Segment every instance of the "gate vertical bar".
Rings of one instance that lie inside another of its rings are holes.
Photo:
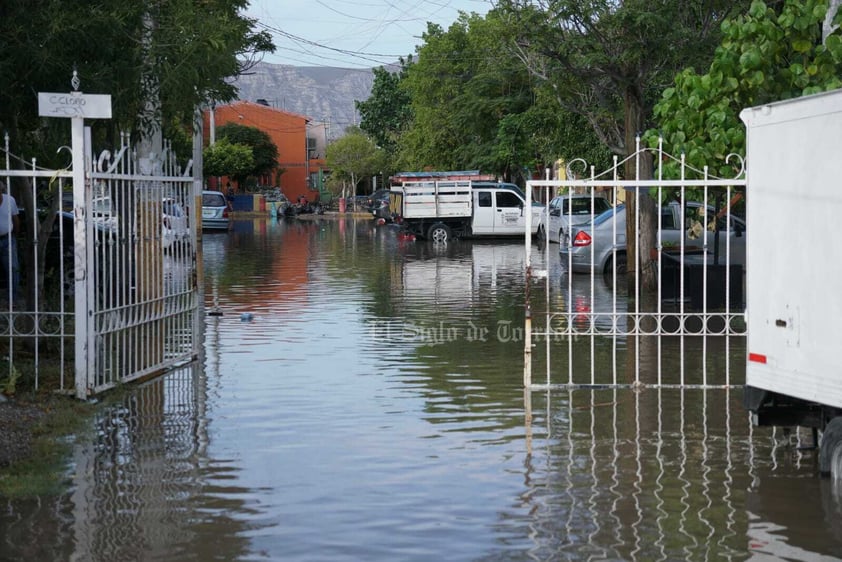
[[[524,373],[523,383],[525,388],[530,388],[532,384],[532,324],[530,298],[531,268],[531,240],[532,218],[532,184],[527,184],[526,194],[525,233],[525,318],[524,341]]]
[[[189,211],[189,224],[191,228],[191,234],[192,246],[195,250],[195,257],[194,261],[196,274],[192,278],[193,286],[198,302],[194,307],[193,318],[193,349],[202,339],[202,328],[201,321],[204,311],[204,297],[205,293],[204,280],[203,252],[201,223],[202,219],[203,161],[203,151],[204,125],[203,112],[197,107],[194,116],[193,149],[192,173],[193,177],[193,189],[191,195]],[[201,345],[200,363],[204,364],[204,345]],[[213,124],[211,124],[211,135],[213,135]],[[214,111],[210,111],[211,117]]]
[[[84,122],[82,117],[71,117],[71,136],[74,214],[74,231],[75,331],[75,385],[76,397],[80,399],[86,398],[88,389],[89,343],[89,321],[87,293],[88,281],[88,273],[85,193],[86,172],[85,164]]]

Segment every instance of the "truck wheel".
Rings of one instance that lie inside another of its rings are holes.
[[[823,430],[819,453],[819,467],[821,474],[830,475],[832,479],[842,479],[842,417],[834,417]]]
[[[451,231],[449,227],[442,223],[436,223],[429,228],[428,233],[428,239],[437,243],[445,243],[449,241],[451,237]]]

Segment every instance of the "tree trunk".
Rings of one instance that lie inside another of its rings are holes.
[[[650,250],[656,247],[656,206],[645,187],[626,192],[626,236],[628,279],[630,295],[638,285],[641,290],[655,290],[657,286],[657,276],[651,266]],[[644,126],[643,109],[640,95],[630,86],[625,93],[625,139],[626,153],[631,157],[638,148],[638,135]],[[625,179],[647,180],[652,178],[652,154],[648,151],[643,151],[625,162]]]
[[[839,27],[832,25],[832,22],[839,9],[840,5],[842,5],[842,0],[830,0],[828,9],[823,26],[823,44],[825,43],[829,35]]]

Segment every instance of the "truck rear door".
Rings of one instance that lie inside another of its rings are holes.
[[[475,189],[473,190],[474,206],[474,212],[472,222],[472,231],[474,235],[491,235],[494,231],[494,216],[495,214],[494,191],[489,189]]]
[[[498,190],[493,193],[495,202],[494,211],[494,234],[503,235],[512,235],[523,234],[525,227],[524,201],[514,192],[505,190]]]

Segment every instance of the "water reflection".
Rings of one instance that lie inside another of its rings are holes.
[[[533,394],[531,418],[534,437],[527,458],[528,493],[524,496],[534,514],[531,526],[538,538],[531,552],[539,559],[577,559],[585,555],[601,559],[642,560],[706,560],[720,557],[771,560],[830,560],[842,555],[842,537],[837,522],[842,502],[814,475],[816,460],[812,452],[799,449],[796,440],[777,434],[756,436],[740,401],[740,394],[728,390],[662,389],[633,392],[625,390],[571,390]]]
[[[838,523],[842,501],[815,475],[816,455],[793,435],[751,427],[737,389],[566,389],[524,393],[521,386],[523,346],[512,327],[522,325],[525,300],[521,244],[460,242],[441,248],[398,240],[391,228],[374,228],[368,221],[251,222],[219,236],[205,236],[205,293],[206,315],[204,361],[139,388],[97,419],[95,435],[74,451],[70,492],[54,499],[4,502],[0,559],[141,560],[579,560],[833,559],[842,555]],[[559,283],[551,298],[595,311],[603,302],[588,289],[571,297]]]

